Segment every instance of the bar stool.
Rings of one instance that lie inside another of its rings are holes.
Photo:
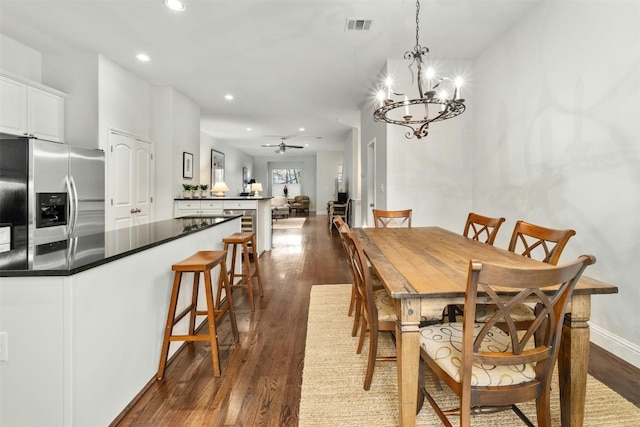
[[[159,380],[163,378],[165,370],[170,342],[175,341],[210,341],[214,376],[218,378],[221,374],[217,340],[216,321],[228,310],[235,342],[239,342],[239,337],[232,297],[226,266],[226,251],[199,251],[188,258],[173,265],[171,270],[175,271],[172,292],[168,312],[167,320],[161,352],[161,356],[157,376]],[[188,272],[194,273],[191,304],[176,316],[177,302],[179,293],[182,274]],[[206,311],[197,309],[200,273],[204,274],[206,301]],[[188,314],[190,314],[188,335],[173,335],[173,326]],[[207,315],[209,334],[195,334],[195,328],[196,315]],[[220,272],[218,284],[218,296],[214,305],[211,277],[211,269],[220,264]],[[222,307],[220,302],[221,286],[225,289],[226,299]]]
[[[246,288],[248,291],[250,310],[255,311],[253,292],[253,277],[257,278],[259,294],[262,298],[263,294],[263,289],[259,266],[258,257],[255,240],[255,232],[246,233],[238,232],[227,237],[223,238],[224,250],[228,250],[230,246],[232,247],[231,256],[231,268],[228,274],[230,278],[229,282],[232,288]],[[242,273],[236,273],[235,269],[236,265],[236,257],[237,249],[240,244],[241,246],[243,261]],[[250,256],[254,258],[254,269],[251,268]],[[236,278],[242,278],[236,284],[235,280]],[[251,252],[249,249],[249,244],[251,247]]]

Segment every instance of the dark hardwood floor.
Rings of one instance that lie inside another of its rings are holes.
[[[273,249],[263,254],[260,259],[265,296],[257,299],[255,313],[249,311],[246,292],[234,291],[240,339],[238,345],[232,342],[229,320],[225,316],[219,326],[219,345],[221,353],[222,377],[213,378],[209,345],[205,343],[189,343],[170,361],[163,381],[150,380],[149,384],[112,424],[112,426],[297,426],[310,290],[312,285],[327,283],[350,283],[350,274],[343,258],[343,250],[337,233],[328,231],[327,217],[310,214],[303,229],[273,230]],[[589,372],[640,407],[639,370],[616,358],[593,344]]]

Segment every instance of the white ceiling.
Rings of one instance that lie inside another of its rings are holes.
[[[43,53],[67,48],[102,54],[154,85],[173,87],[200,105],[202,110],[201,128],[205,132],[253,155],[272,155],[274,148],[261,148],[260,144],[281,142],[277,136],[292,136],[288,143],[309,146],[302,150],[287,150],[287,156],[308,154],[313,151],[339,149],[352,126],[359,126],[359,104],[371,101],[374,80],[387,59],[399,59],[415,45],[415,1],[411,0],[184,0],[186,11],[177,13],[164,7],[162,0],[0,0],[0,32]],[[422,0],[420,17],[420,44],[429,47],[433,59],[471,59],[542,0]],[[345,31],[346,19],[373,20],[370,31]],[[140,63],[134,57],[141,51],[152,57],[149,63]],[[236,98],[230,102],[223,99],[228,92]]]

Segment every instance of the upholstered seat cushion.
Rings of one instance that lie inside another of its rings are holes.
[[[397,318],[394,305],[393,300],[384,287],[383,283],[381,281],[377,283],[374,280],[374,298],[375,304],[378,310],[378,319],[381,321],[391,321],[395,322]],[[431,317],[421,316],[421,322],[433,323],[434,322],[441,323],[439,317]]]
[[[381,321],[396,321],[397,317],[396,318],[395,310],[392,299],[389,295],[385,289],[374,290],[374,300],[376,307],[378,310],[378,319]]]
[[[444,370],[457,381],[461,383],[460,369],[462,365],[462,323],[446,323],[441,325],[428,326],[420,329],[420,336],[421,348]],[[472,386],[482,386],[518,384],[531,381],[535,378],[534,364],[525,364],[505,366],[499,366],[475,364],[473,365],[471,382]],[[510,337],[498,328],[493,328],[479,347],[481,351],[496,352],[503,352],[509,350],[511,346]],[[478,333],[483,324],[474,324],[474,337]]]

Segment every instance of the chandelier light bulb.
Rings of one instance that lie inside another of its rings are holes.
[[[185,4],[178,0],[164,0],[164,3],[166,6],[168,8],[175,11],[181,11],[185,10]]]
[[[385,80],[385,85],[387,89],[387,99],[390,99],[391,97],[391,89],[393,82],[391,76],[387,76],[387,77]]]

